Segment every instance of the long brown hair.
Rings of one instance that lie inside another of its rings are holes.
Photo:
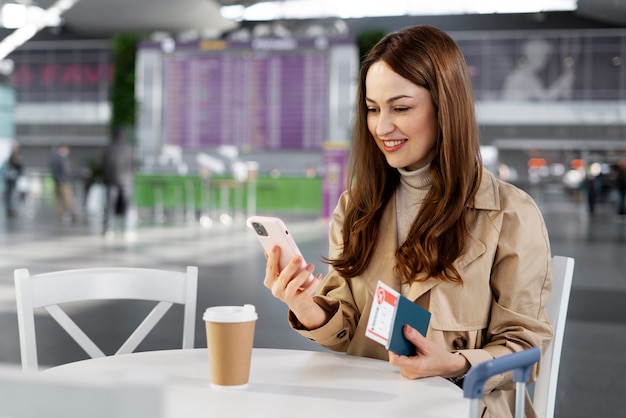
[[[354,277],[362,273],[370,262],[377,239],[383,211],[395,192],[400,180],[399,171],[388,165],[367,127],[367,113],[365,81],[369,69],[374,62],[383,61],[402,77],[429,90],[437,113],[439,136],[436,143],[436,154],[429,168],[433,183],[409,232],[407,239],[395,253],[397,271],[405,282],[412,282],[420,271],[443,280],[462,281],[452,263],[466,250],[472,205],[480,183],[482,166],[471,82],[463,54],[451,37],[440,30],[429,26],[415,26],[387,35],[370,50],[361,67],[358,88],[356,119],[352,139],[352,151],[348,185],[350,199],[346,211],[343,229],[343,248],[338,258],[327,261],[344,277]]]

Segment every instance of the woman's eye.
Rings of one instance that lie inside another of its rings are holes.
[[[367,110],[368,113],[374,113],[378,111],[378,109],[373,107],[368,107]]]
[[[410,109],[407,107],[396,107],[395,110],[396,112],[401,113],[407,112]]]

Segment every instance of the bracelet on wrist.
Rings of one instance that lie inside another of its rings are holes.
[[[462,388],[464,379],[465,378],[467,373],[463,373],[462,375],[456,377],[450,378],[448,380],[460,387]],[[460,355],[462,354],[458,351],[457,351],[452,354],[456,355]]]

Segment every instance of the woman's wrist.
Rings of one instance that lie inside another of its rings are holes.
[[[299,309],[290,308],[294,315],[303,327],[304,326],[308,330],[316,329],[328,322],[328,316],[325,310],[316,303],[312,302],[311,304],[305,307],[299,307]]]
[[[457,384],[462,383],[465,376],[470,369],[471,365],[465,356],[461,352],[457,351],[452,353],[455,360],[453,371],[450,376],[447,376],[448,379]]]

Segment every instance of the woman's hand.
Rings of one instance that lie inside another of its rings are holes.
[[[316,275],[308,284],[307,281],[314,270],[314,265],[308,264],[303,270],[301,267],[302,260],[301,256],[295,256],[281,272],[278,263],[280,256],[280,246],[275,246],[270,254],[266,254],[267,261],[264,285],[271,291],[272,295],[285,303],[303,325],[309,329],[314,329],[319,327],[327,321],[327,317],[326,313],[312,298],[313,293],[321,281],[321,274]]]
[[[401,375],[407,378],[412,379],[435,376],[441,376],[445,378],[452,378],[464,375],[469,370],[470,365],[466,358],[462,355],[456,355],[445,350],[436,344],[422,336],[418,331],[406,324],[404,330],[404,335],[416,348],[416,355],[410,357],[402,356],[389,352],[390,363],[400,369]]]

